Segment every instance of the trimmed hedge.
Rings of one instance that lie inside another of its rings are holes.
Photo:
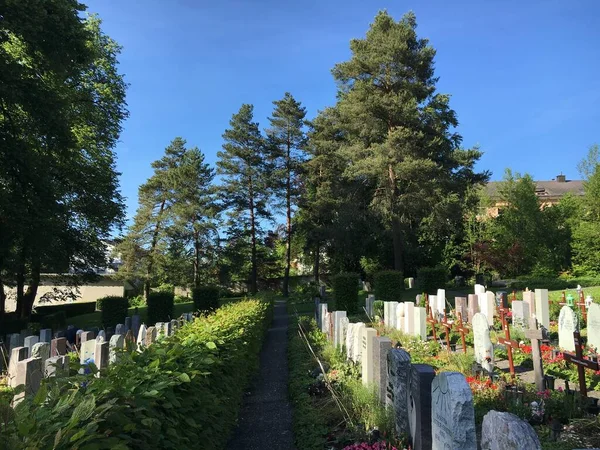
[[[444,288],[447,280],[447,272],[445,268],[441,266],[435,267],[424,267],[418,270],[417,275],[417,284],[420,291],[430,294],[435,294],[438,288]]]
[[[358,312],[358,300],[359,286],[358,288],[359,276],[355,273],[341,273],[334,276],[331,281],[332,285],[334,298],[336,302],[336,309],[342,311],[346,310],[348,314],[353,314]]]
[[[28,448],[45,449],[96,448],[109,449],[224,449],[234,427],[248,382],[258,366],[258,358],[263,338],[271,320],[272,304],[256,300],[249,300],[220,307],[214,314],[197,319],[181,328],[172,337],[156,342],[141,353],[135,351],[122,353],[119,363],[110,365],[100,377],[77,374],[77,365],[72,367],[72,377],[58,377],[45,379],[37,396],[27,398],[5,417],[2,427],[2,440],[5,447],[17,450]],[[0,396],[0,410],[10,408],[5,397]]]
[[[115,326],[116,324],[123,323],[128,314],[129,301],[125,297],[115,296],[107,296],[97,300],[97,307],[101,312],[101,322],[104,327]]]
[[[192,296],[194,304],[195,309],[203,312],[216,310],[219,306],[220,287],[214,286],[201,286],[203,287],[194,288],[192,291]]]
[[[523,277],[518,280],[510,283],[509,288],[516,290],[523,290],[527,288],[532,289],[543,289],[556,290],[573,289],[580,285],[584,288],[587,287],[600,286],[600,278],[588,277],[582,277],[569,279],[551,278],[529,278]]]
[[[387,301],[401,301],[401,294],[404,290],[404,280],[402,272],[391,270],[381,271],[376,273],[374,277],[375,298],[378,300]]]
[[[34,320],[36,316],[41,317],[56,313],[60,311],[64,311],[67,318],[69,318],[81,315],[93,313],[96,311],[96,302],[77,302],[73,303],[64,303],[45,306],[36,306],[35,311]]]
[[[163,292],[151,292],[147,300],[147,323],[153,325],[158,322],[163,322],[171,320],[173,318],[174,302],[174,294],[171,292]]]

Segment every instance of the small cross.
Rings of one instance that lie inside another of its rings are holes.
[[[461,338],[463,351],[465,353],[467,353],[465,337],[465,334],[469,334],[470,328],[464,325],[464,322],[463,322],[461,313],[458,313],[458,322],[457,331],[461,334]]]
[[[442,326],[447,329],[446,330],[445,335],[446,333],[446,339],[447,351],[450,352],[450,332],[453,326],[453,322],[448,322],[445,312],[444,317],[441,322]]]
[[[579,331],[573,332],[575,348],[575,354],[568,352],[564,352],[563,354],[565,361],[575,364],[578,370],[579,383],[580,387],[580,393],[582,397],[587,397],[587,389],[585,377],[585,368],[597,371],[600,370],[598,362],[583,357]]]
[[[515,372],[514,367],[513,356],[512,352],[514,348],[516,350],[520,348],[520,346],[518,342],[514,340],[511,340],[510,334],[510,330],[506,318],[505,310],[502,306],[499,310],[501,318],[502,326],[506,337],[498,337],[498,343],[503,345],[506,347],[508,356],[510,373],[513,379],[515,378]]]

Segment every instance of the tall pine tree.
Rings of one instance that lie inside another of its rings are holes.
[[[302,163],[305,159],[306,136],[304,130],[306,110],[301,105],[291,94],[286,92],[283,99],[272,102],[276,106],[269,120],[271,126],[267,133],[272,151],[272,156],[276,169],[272,172],[273,186],[278,197],[282,199],[286,215],[286,259],[283,286],[283,294],[286,298],[289,294],[289,280],[291,264],[292,222],[292,215],[297,203],[300,191],[300,180],[299,173]]]
[[[249,241],[251,252],[250,291],[256,294],[258,273],[257,242],[262,233],[261,220],[270,219],[271,215],[268,209],[270,170],[265,140],[260,131],[258,123],[253,122],[253,106],[245,103],[230,121],[230,128],[223,133],[223,151],[218,152],[217,173],[222,175],[221,191],[223,206],[227,211],[231,224],[238,228],[241,224]]]

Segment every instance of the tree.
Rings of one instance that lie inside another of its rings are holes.
[[[258,123],[253,122],[253,105],[244,104],[232,118],[230,122],[230,128],[225,131],[223,135],[224,140],[223,151],[218,151],[217,173],[223,175],[221,189],[223,206],[227,211],[231,224],[242,224],[244,233],[250,240],[251,258],[250,289],[253,294],[257,292],[258,263],[257,254],[257,243],[262,231],[260,219],[270,219],[271,214],[267,207],[269,198],[269,181],[270,165],[267,157],[265,141],[260,132]]]
[[[79,15],[86,8],[76,1],[51,0],[44,2],[10,1],[3,5],[0,33],[0,137],[3,146],[0,155],[0,232],[0,314],[4,309],[4,285],[17,287],[17,313],[24,318],[29,316],[36,297],[42,271],[71,272],[78,275],[91,275],[94,268],[104,266],[106,262],[106,249],[103,241],[108,238],[113,227],[121,223],[123,215],[123,202],[119,191],[114,149],[127,113],[125,102],[126,84],[117,70],[119,46],[101,31],[99,18],[92,16],[84,19]]]
[[[306,137],[303,130],[306,111],[294,98],[290,93],[285,93],[284,98],[273,102],[275,108],[269,121],[271,126],[267,132],[273,152],[271,156],[275,162],[274,183],[276,192],[282,194],[286,216],[286,240],[285,271],[283,285],[283,294],[286,298],[289,294],[289,281],[291,262],[292,228],[292,214],[297,202],[300,191],[300,180],[299,173],[301,165],[305,158],[304,153],[304,148],[306,144]]]
[[[436,79],[434,75],[434,60],[435,52],[426,39],[417,38],[415,15],[409,12],[397,23],[385,12],[379,12],[364,39],[354,39],[351,43],[351,60],[335,65],[333,75],[339,86],[337,105],[347,140],[340,149],[350,163],[344,171],[345,177],[373,184],[370,206],[391,234],[394,253],[394,269],[404,271],[404,254],[410,241],[418,243],[418,228],[426,218],[429,224],[442,226],[444,217],[453,211],[453,207],[460,204],[461,197],[468,184],[481,183],[487,179],[488,173],[479,174],[467,169],[482,155],[478,150],[460,150],[461,136],[452,130],[458,125],[455,112],[449,107],[449,95],[436,93]]]

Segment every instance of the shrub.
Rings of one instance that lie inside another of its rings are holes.
[[[383,301],[377,300],[373,303],[373,306],[374,314],[378,316],[383,319],[384,313],[384,305]]]
[[[193,300],[189,298],[190,297],[180,295],[176,295],[174,298],[174,304],[178,304],[189,303]]]
[[[216,310],[219,306],[219,300],[220,288],[216,286],[201,286],[203,287],[193,288],[192,294],[194,305],[195,310],[203,311],[203,312]]]
[[[386,271],[377,272],[374,279],[375,295],[376,299],[384,301],[400,301],[401,294],[404,289],[404,281],[402,272],[390,270]]]
[[[130,309],[131,308],[137,308],[146,306],[145,298],[141,295],[137,295],[132,297],[128,299]]]
[[[128,314],[129,303],[127,298],[116,296],[107,296],[97,300],[97,309],[101,311],[101,322],[104,327],[113,326],[119,323],[123,323],[125,318]]]
[[[240,405],[250,377],[258,366],[258,357],[263,337],[270,321],[270,304],[254,300],[249,300],[221,307],[216,313],[187,324],[168,340],[156,342],[142,352],[124,352],[118,364],[111,364],[99,378],[92,374],[69,377],[55,377],[44,380],[37,396],[27,398],[12,412],[3,417],[2,430],[3,448],[17,449],[32,448],[40,449],[53,448],[119,448],[156,449],[160,448],[195,449],[224,449],[235,424]],[[0,397],[0,408],[7,402]]]
[[[147,319],[148,323],[153,325],[157,322],[164,322],[169,320],[173,317],[174,301],[174,294],[171,292],[151,292],[147,300],[148,309],[147,310]]]
[[[437,289],[445,286],[447,275],[446,269],[440,265],[436,267],[424,267],[418,270],[417,275],[417,281],[418,287],[421,292],[425,292],[429,294],[436,294]]]
[[[341,273],[332,277],[332,286],[337,310],[345,310],[350,314],[358,312],[358,300],[359,286],[358,288],[359,276],[355,273]]]

